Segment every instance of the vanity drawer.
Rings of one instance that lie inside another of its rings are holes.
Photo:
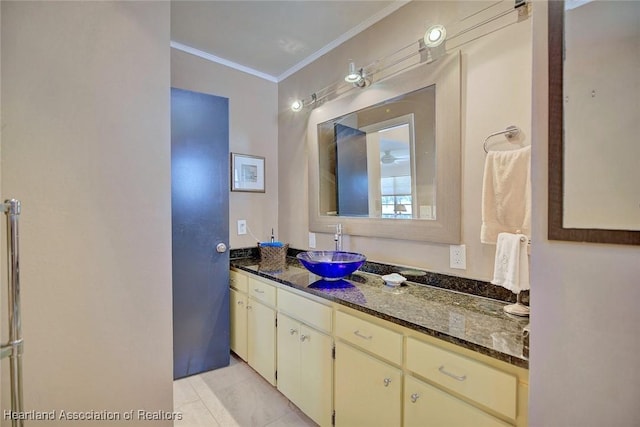
[[[498,370],[474,360],[461,356],[427,343],[409,337],[407,340],[406,367],[415,373],[454,392],[458,393],[512,419],[516,418],[517,377]]]
[[[248,277],[243,274],[233,270],[230,270],[230,287],[242,292],[247,293],[248,289]]]
[[[260,301],[268,305],[272,306],[276,306],[276,288],[273,286],[262,281],[260,281],[250,277],[248,279],[249,295],[256,300]]]
[[[402,335],[395,332],[361,319],[339,311],[337,311],[336,316],[335,335],[340,338],[377,355],[397,365],[401,365],[402,361]]]
[[[319,330],[331,333],[331,323],[332,311],[330,307],[321,304],[282,289],[278,289],[277,294],[278,310],[283,312],[294,318]]]

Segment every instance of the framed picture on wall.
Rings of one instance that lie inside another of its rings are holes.
[[[231,191],[254,192],[265,192],[265,158],[263,157],[235,153],[231,153]]]

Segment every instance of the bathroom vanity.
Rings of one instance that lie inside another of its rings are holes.
[[[231,349],[321,426],[425,426],[527,426],[528,360],[522,354],[522,330],[529,321],[504,314],[502,302],[409,282],[398,288],[387,287],[379,275],[359,271],[342,281],[327,282],[308,272],[293,258],[288,258],[287,268],[279,272],[260,271],[258,260],[251,258],[231,260]]]

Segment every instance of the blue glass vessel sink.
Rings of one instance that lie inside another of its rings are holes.
[[[366,260],[365,256],[358,253],[339,251],[307,251],[297,255],[297,257],[306,269],[328,281],[337,281],[351,274],[361,267]]]

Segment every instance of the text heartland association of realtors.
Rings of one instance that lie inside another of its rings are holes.
[[[38,421],[42,420],[89,421],[128,421],[132,420],[145,421],[176,420],[182,420],[182,412],[154,411],[140,410],[131,410],[123,412],[103,410],[101,411],[69,411],[63,410],[41,411],[32,410],[30,411],[17,411],[3,410],[3,420],[31,420]]]

